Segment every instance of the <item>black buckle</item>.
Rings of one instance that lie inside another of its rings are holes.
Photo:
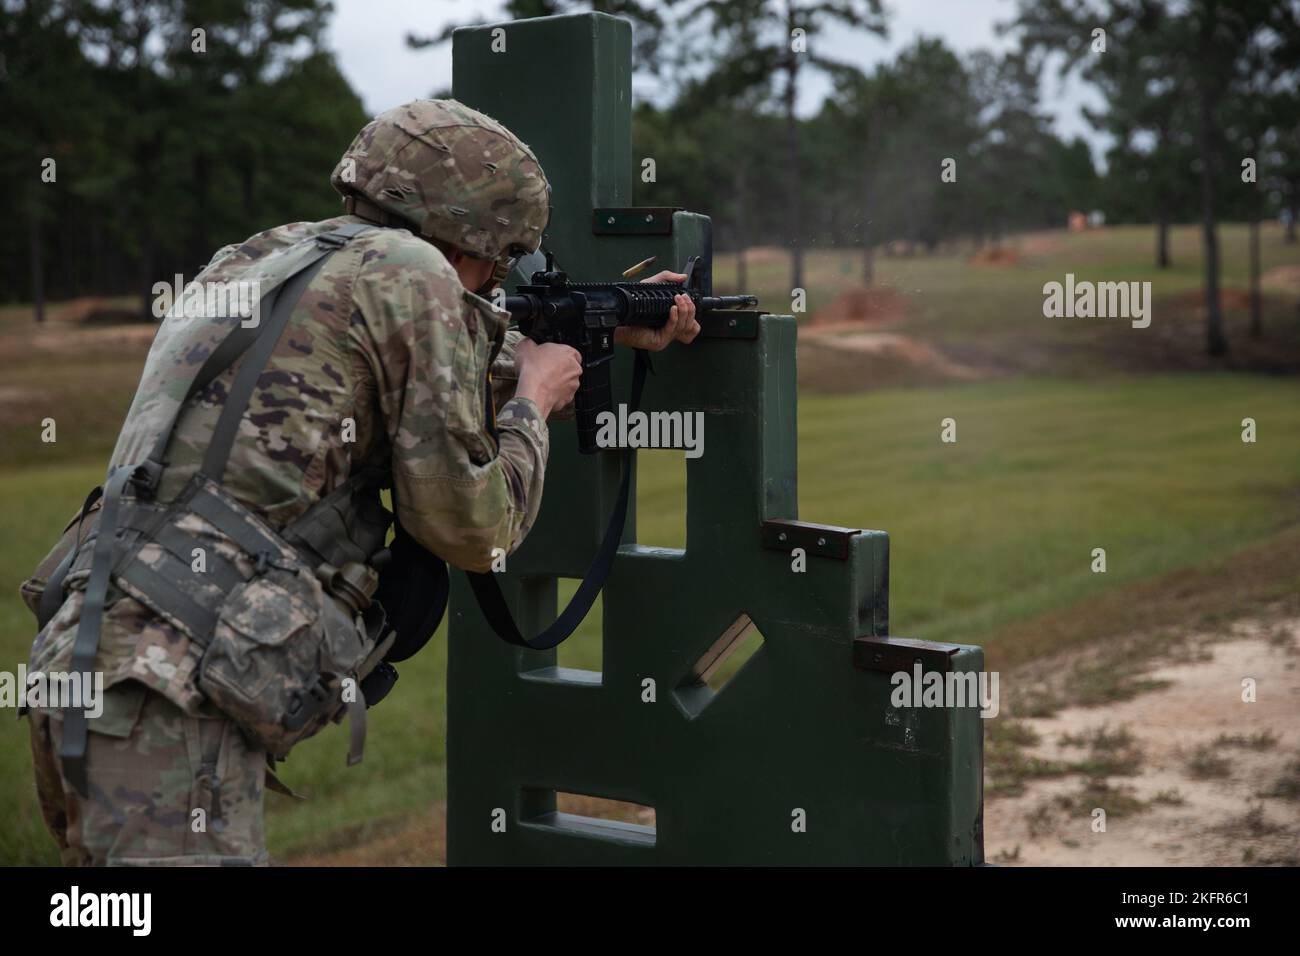
[[[155,495],[162,476],[164,465],[150,459],[136,466],[131,475],[129,482],[135,490],[136,496],[142,499],[152,499]]]
[[[348,237],[340,235],[334,232],[327,232],[316,237],[316,241],[321,245],[338,249],[346,245],[349,240]]]
[[[327,704],[331,697],[330,690],[318,675],[315,684],[308,688],[305,695],[297,690],[292,694],[288,703],[285,716],[281,721],[281,726],[289,730],[298,730],[319,713],[322,704]]]
[[[265,574],[271,563],[272,554],[267,551],[258,551],[255,557],[255,574],[260,575]]]

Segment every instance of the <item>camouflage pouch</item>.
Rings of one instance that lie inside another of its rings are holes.
[[[382,541],[382,514],[365,523],[364,541],[343,554],[348,559],[342,568],[318,559],[316,550],[300,550],[216,483],[199,475],[169,505],[135,498],[124,499],[119,539],[125,548],[114,569],[113,583],[187,634],[202,650],[197,679],[198,690],[254,742],[279,759],[295,744],[351,712],[355,748],[349,762],[359,761],[365,704],[359,685],[392,641],[379,641],[385,629],[383,609],[372,601],[379,575],[359,559],[376,539]],[[349,483],[308,511],[301,526],[312,529],[314,511],[336,512],[340,500],[351,500],[353,489]],[[202,555],[201,571],[194,570],[194,555]]]
[[[223,604],[200,665],[199,688],[216,707],[236,722],[249,737],[273,756],[284,757],[297,742],[312,736],[332,721],[340,720],[354,701],[365,714],[359,684],[376,646],[361,615],[349,617],[304,567],[291,568],[275,566],[237,586]]]

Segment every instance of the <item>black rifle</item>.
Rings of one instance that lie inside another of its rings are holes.
[[[713,296],[699,286],[696,256],[687,260],[685,283],[652,282],[570,283],[566,273],[555,269],[553,257],[548,253],[545,270],[533,273],[531,284],[519,287],[516,295],[506,296],[504,306],[525,336],[538,343],[558,343],[573,347],[581,355],[583,371],[575,399],[575,415],[580,453],[589,454],[597,451],[598,414],[612,409],[610,364],[614,354],[614,330],[621,326],[660,328],[667,322],[676,295],[688,294],[696,305],[697,314],[756,306],[757,298],[751,295]]]
[[[711,296],[708,264],[693,256],[686,262],[684,283],[570,283],[566,274],[556,269],[553,257],[547,253],[545,270],[533,273],[531,284],[519,287],[518,294],[505,297],[505,307],[524,334],[537,343],[561,343],[575,348],[580,354],[584,371],[574,400],[580,452],[589,454],[597,451],[598,414],[612,409],[610,365],[614,349],[614,331],[621,326],[660,328],[666,323],[676,295],[689,294],[701,318],[712,312],[756,306],[758,300],[752,295]],[[489,625],[506,643],[536,650],[552,648],[567,638],[584,619],[604,585],[621,542],[629,501],[633,459],[630,451],[624,461],[619,492],[598,551],[572,598],[553,623],[533,638],[526,638],[519,630],[493,573],[468,573],[468,581]],[[644,352],[636,352],[630,401],[634,410],[638,406],[648,364]]]

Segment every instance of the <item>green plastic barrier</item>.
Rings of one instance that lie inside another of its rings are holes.
[[[603,598],[603,672],[558,668],[555,652],[524,651],[500,642],[482,619],[462,573],[453,574],[448,679],[448,862],[456,864],[972,864],[982,862],[982,728],[976,708],[893,708],[891,675],[897,671],[979,672],[984,664],[980,648],[888,639],[888,535],[797,523],[795,321],[792,316],[749,313],[711,324],[694,344],[657,354],[642,408],[706,413],[704,455],[687,463],[687,547],[675,550],[637,545],[634,509]],[[662,209],[629,210],[632,194],[630,24],[604,14],[582,14],[459,29],[453,37],[455,97],[503,122],[535,149],[553,184],[554,211],[545,243],[574,280],[607,281],[653,254],[655,271],[710,252],[708,218]],[[500,579],[524,634],[537,633],[555,617],[557,577],[581,578],[596,549],[618,489],[618,454],[579,456],[571,422],[552,425],[552,450],[539,522]],[[558,792],[595,796],[654,808],[654,826],[557,811]],[[716,694],[704,679],[751,620],[763,644]],[[615,370],[616,402],[627,400],[632,364],[624,355]]]

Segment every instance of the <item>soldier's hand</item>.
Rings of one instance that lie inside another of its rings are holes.
[[[543,418],[548,417],[553,409],[560,408],[571,401],[577,389],[582,371],[581,357],[577,351],[569,346],[553,343],[538,344],[528,339],[523,339],[518,346],[517,357],[519,372],[515,396],[534,400]]]
[[[656,329],[640,327],[620,327],[615,330],[615,344],[652,351],[661,351],[675,340],[685,343],[691,343],[700,332],[700,325],[696,318],[696,306],[689,296],[684,294],[676,296],[667,321],[664,326]],[[685,282],[687,276],[669,271],[663,271],[642,282]]]

